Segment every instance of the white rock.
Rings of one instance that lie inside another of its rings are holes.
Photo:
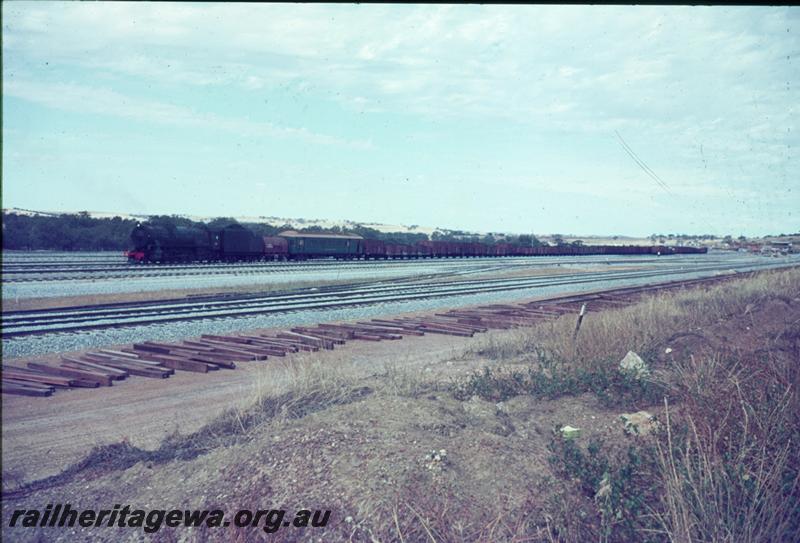
[[[621,371],[631,374],[637,379],[645,377],[650,373],[646,363],[639,355],[632,351],[629,351],[619,364],[619,367]]]
[[[620,417],[624,422],[626,433],[634,435],[646,435],[651,433],[658,428],[658,424],[653,415],[646,411],[641,411],[631,414],[622,414]]]
[[[560,431],[563,438],[567,439],[571,439],[579,437],[581,433],[581,429],[567,425],[562,427]]]

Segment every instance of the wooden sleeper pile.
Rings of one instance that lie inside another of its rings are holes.
[[[320,324],[315,326],[299,326],[272,334],[254,332],[235,335],[204,334],[199,338],[185,340],[179,343],[146,341],[116,350],[103,349],[72,356],[63,356],[58,365],[41,362],[28,362],[27,368],[5,367],[2,373],[2,392],[33,396],[49,396],[57,389],[108,386],[132,376],[164,379],[179,371],[206,373],[223,369],[235,369],[237,363],[266,360],[271,356],[284,357],[291,353],[330,350],[351,340],[374,341],[399,340],[406,336],[423,336],[427,333],[466,337],[492,329],[507,329],[530,325],[577,311],[583,301],[589,300],[599,307],[616,307],[631,301],[631,296],[619,297],[591,295],[580,297],[566,297],[559,300],[521,304],[496,304],[473,308],[462,308],[427,316],[375,319],[353,323]]]

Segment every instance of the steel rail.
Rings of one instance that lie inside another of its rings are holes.
[[[625,255],[610,255],[618,258],[609,259],[603,255],[588,255],[581,257],[570,257],[572,260],[553,260],[560,257],[544,256],[436,258],[332,261],[326,260],[287,262],[250,262],[218,264],[214,263],[204,264],[169,265],[149,266],[122,264],[113,268],[39,269],[12,269],[3,268],[3,282],[8,283],[94,279],[99,277],[85,277],[84,274],[106,273],[103,279],[136,277],[151,278],[189,275],[218,275],[232,272],[253,274],[267,272],[284,272],[295,271],[299,268],[313,270],[338,269],[362,269],[369,266],[388,267],[428,266],[433,263],[440,264],[472,265],[493,264],[500,262],[519,266],[532,264],[542,266],[558,264],[613,263],[619,262],[632,263],[640,263],[655,262],[658,257],[620,260]],[[686,260],[674,260],[671,264],[677,264]],[[37,277],[16,277],[14,276],[37,275]],[[40,277],[46,274],[61,274],[54,276]],[[691,255],[664,255],[668,256],[693,256]]]

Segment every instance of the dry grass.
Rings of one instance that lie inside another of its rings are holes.
[[[431,379],[427,379],[417,370],[411,369],[403,364],[395,363],[388,363],[384,365],[384,372],[380,376],[379,392],[386,394],[406,397],[417,398],[423,394],[435,391],[444,388],[441,383]]]
[[[637,304],[616,310],[606,310],[597,314],[589,313],[583,322],[577,341],[573,342],[575,316],[567,315],[535,327],[488,335],[483,343],[464,352],[465,356],[481,356],[492,360],[525,363],[549,362],[555,360],[572,368],[594,366],[605,361],[618,361],[627,351],[646,352],[656,344],[679,332],[701,329],[731,315],[745,313],[748,307],[753,307],[769,299],[791,299],[800,296],[800,268],[785,271],[763,273],[730,283],[720,284],[704,290],[692,289],[649,296]]]
[[[701,540],[728,542],[780,541],[800,530],[800,416],[797,410],[800,384],[799,349],[795,348],[794,357],[773,357],[768,351],[755,359],[712,357],[701,360],[690,359],[675,369],[670,383],[676,404],[671,410],[665,404],[666,430],[657,443],[660,474],[665,491],[659,519],[671,542],[687,542]],[[794,329],[795,341],[800,338],[800,330]]]

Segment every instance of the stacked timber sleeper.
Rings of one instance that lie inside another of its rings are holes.
[[[49,397],[56,389],[108,386],[131,375],[152,378],[167,378],[177,370],[204,373],[221,369],[234,369],[239,362],[267,360],[269,356],[283,356],[301,351],[329,350],[350,340],[376,341],[401,339],[405,336],[422,336],[429,333],[466,337],[492,329],[506,329],[532,325],[543,320],[554,319],[566,314],[576,314],[582,304],[587,303],[595,310],[623,306],[638,300],[641,294],[653,287],[633,287],[615,290],[611,293],[572,296],[520,304],[495,304],[472,308],[461,308],[428,316],[375,319],[353,323],[322,324],[312,327],[300,326],[273,334],[255,333],[226,336],[209,334],[179,343],[166,343],[147,341],[117,350],[103,350],[62,357],[59,365],[30,361],[25,368],[5,366],[2,371],[2,393]],[[662,289],[681,286],[677,284],[658,287]]]
[[[271,356],[281,357],[301,351],[315,352],[324,349],[330,350],[351,340],[374,341],[399,340],[406,336],[422,336],[428,333],[467,337],[495,328],[503,329],[532,324],[544,318],[551,318],[572,310],[562,306],[548,305],[548,311],[538,313],[520,306],[489,306],[468,310],[456,310],[432,316],[374,319],[368,322],[325,324],[309,327],[300,326],[271,335],[258,333],[242,334],[228,336],[207,334],[198,339],[185,340],[180,343],[167,343],[147,341],[117,350],[106,349],[69,356],[62,356],[58,365],[42,362],[28,362],[26,368],[7,366],[2,369],[2,392],[33,396],[50,396],[56,389],[109,386],[130,376],[157,378],[167,378],[177,370],[204,373],[221,369],[234,369],[237,363],[245,361],[262,361]]]

